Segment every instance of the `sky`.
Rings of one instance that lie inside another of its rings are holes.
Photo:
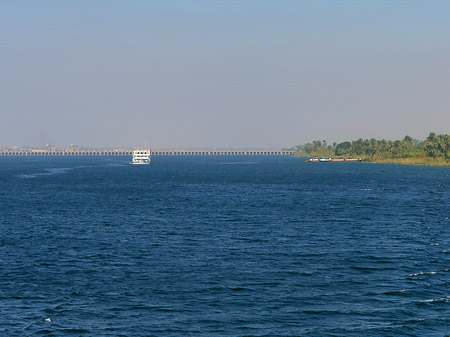
[[[400,139],[406,135],[424,140],[430,132],[450,134],[450,1],[446,0],[102,0],[1,0],[0,5],[0,146],[40,146],[41,134],[45,133],[45,142],[61,147],[76,144],[82,147],[132,148],[146,145],[155,149],[231,148],[250,149],[267,149],[288,147],[321,139],[330,143],[361,138]]]

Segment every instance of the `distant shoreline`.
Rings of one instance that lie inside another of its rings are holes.
[[[415,139],[407,135],[401,140],[369,139],[361,139],[350,141],[345,141],[339,144],[335,142],[330,145],[326,140],[318,140],[302,145],[298,145],[292,148],[298,157],[349,158],[361,158],[364,162],[371,163],[381,163],[401,165],[422,166],[450,167],[450,134],[437,134],[431,131],[428,137],[423,141]]]

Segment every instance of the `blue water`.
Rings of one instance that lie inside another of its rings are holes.
[[[57,158],[0,158],[0,336],[433,336],[443,336],[450,332],[450,169],[352,163],[305,163],[302,159],[290,157],[256,157],[154,157],[151,166],[129,165],[126,157]]]

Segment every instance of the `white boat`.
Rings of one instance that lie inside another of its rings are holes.
[[[151,150],[149,149],[134,149],[132,155],[132,160],[131,164],[147,164],[147,165],[151,163]]]

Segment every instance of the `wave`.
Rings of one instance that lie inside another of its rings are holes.
[[[411,276],[409,277],[417,276],[430,275],[434,275],[438,273],[447,272],[449,272],[450,270],[450,269],[442,269],[444,270],[436,271],[420,272],[416,273],[412,273],[407,276]]]
[[[258,164],[258,162],[254,161],[248,161],[250,162],[242,161],[237,161],[235,162],[227,162],[211,163],[211,165],[251,165]]]
[[[47,168],[43,169],[44,172],[33,173],[27,174],[23,174],[17,175],[18,178],[27,179],[28,179],[45,176],[50,176],[64,174],[72,170],[82,168],[86,168],[93,167],[90,165],[82,165],[80,166],[69,167],[55,168]]]
[[[410,296],[411,294],[412,293],[406,290],[402,289],[403,290],[395,290],[387,291],[383,293],[384,295],[393,296]]]
[[[19,178],[30,179],[30,178],[34,178],[42,176],[49,176],[63,174],[70,170],[74,169],[72,168],[48,168],[43,170],[46,172],[35,173],[31,174],[24,174],[18,175]]]
[[[115,167],[122,167],[127,166],[127,167],[129,166],[127,162],[127,164],[123,163],[109,163],[107,164],[106,165],[106,166]]]

